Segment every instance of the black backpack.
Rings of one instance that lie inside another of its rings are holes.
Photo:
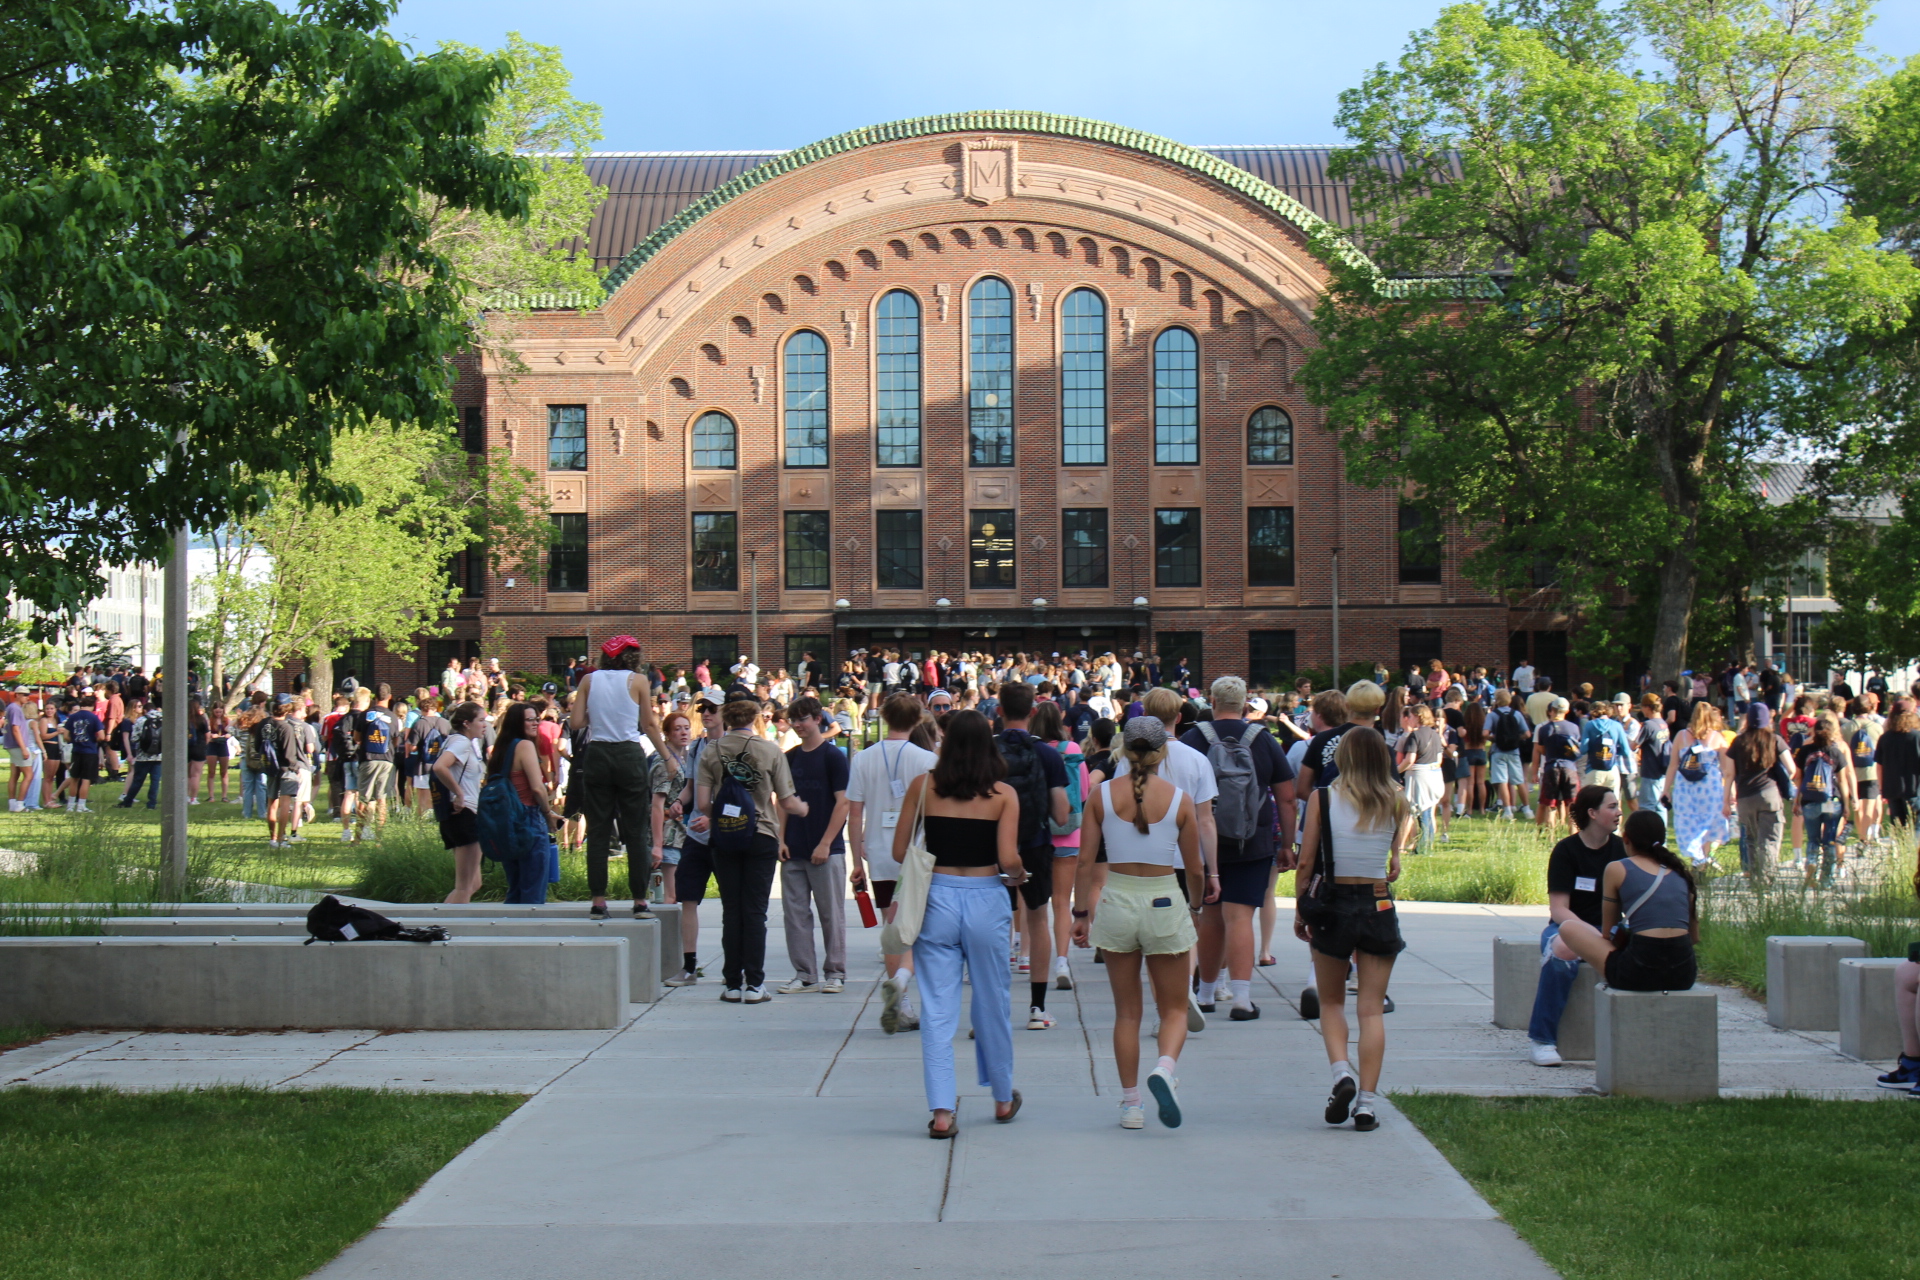
[[[309,910],[306,919],[309,936],[304,946],[316,941],[339,942],[362,940],[397,940],[423,943],[448,940],[449,936],[442,926],[406,927],[365,907],[340,902],[334,895],[327,895]]]
[[[157,714],[149,713],[141,719],[135,738],[135,748],[138,755],[157,756],[163,751],[164,733],[161,719]]]
[[[1494,713],[1493,743],[1496,749],[1505,752],[1517,751],[1527,739],[1527,732],[1518,713],[1509,708],[1499,708]]]
[[[709,848],[716,852],[744,853],[750,851],[757,832],[757,805],[754,797],[761,774],[747,757],[745,747],[733,756],[720,755],[721,782],[712,798],[709,819]]]
[[[1044,767],[1030,736],[1021,730],[998,734],[997,742],[1006,767],[1006,781],[1018,798],[1020,810],[1017,845],[1023,849],[1036,843],[1050,812],[1049,794]]]

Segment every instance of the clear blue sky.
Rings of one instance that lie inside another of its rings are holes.
[[[1410,31],[1429,24],[1442,6],[1437,0],[1142,0],[1037,0],[1002,6],[868,0],[705,0],[691,4],[654,0],[403,0],[394,30],[422,50],[449,39],[492,49],[511,31],[562,48],[579,96],[603,106],[606,150],[787,149],[870,123],[983,107],[1031,109],[1112,121],[1197,145],[1336,142],[1336,98],[1371,66],[1398,56]],[[1881,51],[1904,58],[1920,51],[1920,2],[1883,0],[1871,40]]]

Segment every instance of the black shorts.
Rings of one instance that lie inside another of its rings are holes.
[[[100,753],[82,753],[76,752],[67,768],[68,777],[75,782],[93,783],[100,781]]]
[[[1028,875],[1027,881],[1016,889],[1009,887],[1014,907],[1020,907],[1022,900],[1027,908],[1036,909],[1045,906],[1050,900],[1053,892],[1054,850],[1050,840],[1046,845],[1022,851],[1021,858]]]
[[[472,810],[458,809],[451,812],[448,817],[439,822],[439,829],[444,848],[451,850],[467,845],[478,844],[477,816]]]
[[[1405,948],[1398,924],[1398,914],[1389,890],[1385,896],[1378,895],[1373,884],[1334,884],[1328,909],[1307,920],[1312,948],[1323,954],[1342,959],[1348,959],[1356,952],[1391,958]]]
[[[897,882],[893,880],[880,881],[876,880],[869,880],[874,907],[878,911],[883,911],[892,905]]]
[[[1539,802],[1543,804],[1558,803],[1570,803],[1575,797],[1579,784],[1579,775],[1573,770],[1550,766],[1541,771]]]
[[[1605,983],[1611,988],[1628,991],[1678,991],[1690,989],[1698,975],[1693,943],[1688,937],[1655,938],[1633,935],[1625,948],[1608,954],[1605,965]]]
[[[680,862],[672,868],[675,879],[675,897],[679,903],[697,903],[705,899],[706,889],[712,873],[712,856],[708,845],[689,839],[682,846]]]
[[[1458,780],[1459,775],[1456,761],[1447,759],[1443,756],[1441,766],[1443,782],[1451,783]]]
[[[1877,780],[1870,780],[1863,778],[1857,778],[1856,785],[1856,800],[1865,801],[1877,799],[1879,794],[1879,786]]]
[[[1219,868],[1220,880],[1220,902],[1256,907],[1264,905],[1272,880],[1274,862],[1270,859],[1257,859],[1222,863]]]

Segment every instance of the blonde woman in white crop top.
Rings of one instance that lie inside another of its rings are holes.
[[[1074,895],[1074,941],[1102,949],[1115,1002],[1114,1053],[1122,1087],[1121,1126],[1135,1130],[1144,1126],[1144,1112],[1138,1078],[1140,1025],[1143,1010],[1142,957],[1153,986],[1160,1017],[1159,1058],[1147,1081],[1163,1125],[1177,1128],[1181,1122],[1175,1070],[1187,1033],[1189,956],[1197,938],[1185,890],[1192,889],[1196,909],[1205,887],[1193,798],[1158,775],[1170,742],[1164,723],[1152,716],[1130,718],[1122,738],[1130,774],[1103,784],[1086,797]],[[1095,897],[1095,863],[1103,847],[1108,857],[1106,885]],[[1183,888],[1172,872],[1183,867],[1187,881]]]

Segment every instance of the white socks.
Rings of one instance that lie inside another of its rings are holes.
[[[1372,1109],[1377,1099],[1374,1092],[1364,1090],[1360,1090],[1357,1095],[1357,1105],[1364,1105]]]
[[[1230,980],[1229,984],[1234,1008],[1249,1009],[1252,1004],[1250,997],[1250,980]]]
[[[1198,1002],[1203,1005],[1214,1003],[1215,989],[1218,984],[1214,981],[1199,981],[1198,986]]]
[[[1332,1076],[1336,1084],[1344,1077],[1350,1077],[1357,1078],[1348,1060],[1341,1060],[1332,1064]]]
[[[10,799],[8,803],[8,812],[21,812],[25,807],[21,801]]]
[[[1171,1077],[1177,1069],[1177,1060],[1169,1056],[1159,1055],[1155,1069],[1163,1071]]]
[[[1138,1086],[1131,1088],[1122,1089],[1121,1106],[1141,1106],[1142,1102],[1140,1090]]]

